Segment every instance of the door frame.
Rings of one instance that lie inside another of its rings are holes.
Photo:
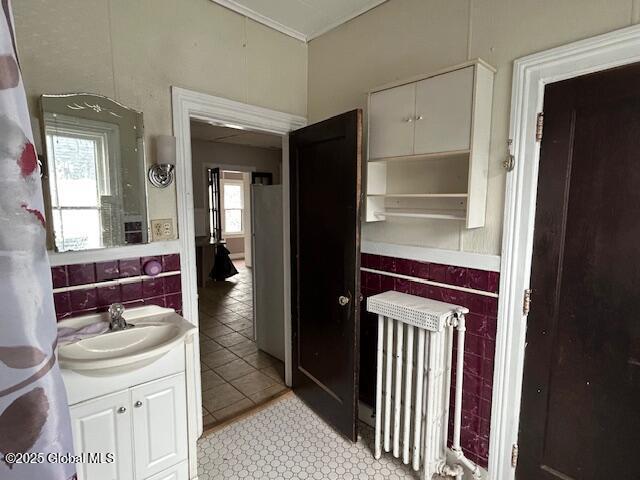
[[[171,97],[173,120],[173,132],[176,139],[176,160],[175,171],[179,241],[179,251],[181,258],[181,282],[184,317],[198,327],[198,289],[195,252],[195,236],[190,122],[192,118],[200,120],[214,122],[232,127],[237,127],[281,135],[283,159],[281,181],[284,192],[289,192],[288,133],[307,125],[306,117],[276,111],[178,87],[171,86]],[[285,383],[291,386],[291,327],[290,292],[289,199],[288,195],[283,195],[284,296],[285,314]],[[196,438],[202,435],[203,429],[201,410],[202,404],[200,377],[199,342],[195,341],[193,350],[192,373],[195,378],[195,384],[188,407],[190,431],[196,432]]]
[[[515,478],[515,469],[512,465],[512,447],[517,446],[525,348],[527,316],[523,312],[523,297],[525,289],[529,288],[532,256],[540,145],[535,139],[537,114],[542,111],[545,86],[551,83],[640,61],[640,25],[636,25],[520,58],[514,61],[509,138],[513,141],[509,152],[515,160],[513,170],[507,173],[504,211],[502,257],[492,412],[489,478],[511,480]]]

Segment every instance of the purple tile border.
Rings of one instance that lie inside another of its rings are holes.
[[[115,279],[119,277],[119,265],[118,261],[109,261],[107,262],[101,262],[95,264],[96,272],[96,281],[99,282],[111,280]]]
[[[366,297],[389,290],[393,290],[442,301],[464,305],[470,309],[467,319],[467,334],[465,342],[465,357],[463,411],[462,446],[466,456],[476,463],[486,468],[488,464],[489,431],[497,323],[497,298],[449,288],[436,286],[371,272],[361,271],[362,295]],[[458,287],[465,287],[483,292],[498,293],[499,273],[490,271],[368,254],[362,254],[361,267],[380,271],[406,275]],[[455,370],[452,379],[451,409],[453,407]],[[452,428],[453,417],[449,416]]]
[[[164,255],[162,258],[163,271],[165,272],[176,271],[180,271],[180,258],[179,254],[171,254],[169,255]]]
[[[499,273],[497,272],[420,261],[363,253],[361,257],[361,267],[381,271],[411,276],[431,281],[493,293],[498,293],[499,281]]]
[[[54,293],[54,302],[57,319],[60,320],[88,313],[103,311],[112,303],[121,302],[128,308],[149,304],[174,308],[177,312],[182,312],[181,275],[177,274],[118,285],[96,286],[92,284],[141,275],[144,263],[152,259],[160,261],[163,267],[163,272],[180,272],[180,257],[178,253],[160,256],[122,259],[102,262],[56,266],[50,269],[54,288],[76,287],[86,285],[88,287],[62,292]]]
[[[70,312],[83,312],[97,307],[97,293],[96,288],[86,288],[88,289],[74,290],[69,292],[70,302]]]
[[[66,266],[57,266],[51,268],[53,285],[53,288],[60,288],[69,286],[68,279],[67,270]]]
[[[87,264],[76,264],[67,266],[66,268],[69,282],[69,286],[76,286],[85,284],[96,283],[96,278],[95,263],[89,263]]]
[[[118,261],[119,265],[119,273],[121,278],[129,277],[134,276],[139,276],[141,273],[141,265],[139,257],[134,259],[126,259]]]

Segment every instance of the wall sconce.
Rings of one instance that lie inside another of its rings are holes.
[[[149,168],[148,173],[148,178],[152,185],[158,188],[165,188],[173,182],[174,178],[174,173],[176,154],[176,140],[174,136],[166,135],[160,135],[155,138],[156,152],[156,163]]]

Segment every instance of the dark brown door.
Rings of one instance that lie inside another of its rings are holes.
[[[517,480],[561,479],[565,480],[640,479],[640,65],[636,64],[549,85],[545,89],[544,130],[541,151],[532,272],[532,308],[528,321],[520,437],[520,456],[517,472]]]
[[[291,227],[293,374],[293,386],[296,393],[327,422],[352,441],[357,441],[359,356],[359,272],[362,111],[355,110],[293,132],[290,138]]]

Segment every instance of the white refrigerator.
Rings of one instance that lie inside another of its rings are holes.
[[[252,254],[253,258],[254,298],[254,329],[258,348],[284,362],[284,294],[282,185],[265,185],[253,184],[251,190]]]

